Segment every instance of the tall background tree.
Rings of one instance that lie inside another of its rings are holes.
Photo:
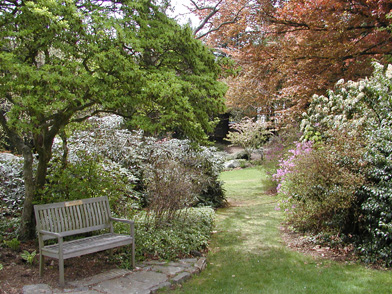
[[[70,0],[58,1],[44,0],[36,1],[10,0],[0,2],[0,124],[15,150],[24,156],[25,197],[20,234],[21,238],[31,237],[33,232],[33,203],[45,183],[48,165],[52,155],[53,140],[71,122],[81,122],[92,115],[104,112],[117,113],[128,118],[130,126],[141,128],[151,133],[157,133],[174,130],[191,139],[201,141],[206,138],[206,133],[212,131],[214,124],[213,116],[223,109],[223,97],[226,87],[218,81],[219,69],[210,50],[194,39],[190,28],[182,28],[164,14],[162,9],[151,0],[120,1]],[[38,160],[38,168],[33,170],[33,156],[36,152]]]
[[[370,62],[374,59],[384,63],[390,58],[392,47],[392,35],[386,30],[392,21],[388,16],[392,9],[392,2],[388,0],[263,0],[247,1],[217,0],[203,1],[193,1],[193,10],[200,15],[204,29],[204,40],[215,47],[219,48],[235,59],[243,69],[239,76],[227,80],[230,86],[227,96],[227,104],[232,107],[262,107],[267,115],[295,115],[305,110],[313,93],[323,94],[341,78],[355,80],[370,75],[372,71]],[[224,24],[224,29],[214,30],[222,24]]]

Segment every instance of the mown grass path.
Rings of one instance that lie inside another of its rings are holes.
[[[392,293],[392,271],[381,271],[369,269],[362,265],[354,264],[339,263],[322,259],[316,259],[288,249],[281,240],[279,229],[282,218],[282,213],[274,209],[277,201],[276,196],[265,195],[261,180],[264,175],[259,169],[251,168],[225,172],[221,175],[231,207],[219,210],[217,214],[217,232],[213,237],[209,254],[207,269],[175,291],[165,290],[171,293],[281,293],[384,293]]]

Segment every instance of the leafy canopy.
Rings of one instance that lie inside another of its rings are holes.
[[[175,130],[184,137],[197,141],[207,140],[206,133],[213,130],[215,115],[223,109],[224,85],[217,81],[219,69],[214,56],[201,42],[194,39],[190,29],[181,27],[163,13],[164,8],[158,6],[154,0],[111,1],[93,0],[65,0],[61,1],[45,0],[32,1],[16,0],[0,1],[0,125],[15,149],[24,156],[24,178],[26,190],[22,220],[21,234],[24,238],[32,235],[32,204],[40,189],[44,187],[54,139],[58,134],[63,133],[66,126],[73,122],[80,122],[95,114],[105,112],[116,113],[126,117],[133,128],[141,128],[155,134]],[[39,154],[37,171],[32,171],[33,151]]]
[[[0,84],[1,114],[4,128],[19,134],[41,134],[44,129],[54,132],[71,121],[85,118],[89,114],[104,111],[116,112],[128,117],[132,126],[144,128],[151,132],[158,132],[176,128],[191,139],[203,139],[205,131],[211,131],[212,126],[211,117],[222,109],[222,96],[226,88],[215,80],[219,73],[214,57],[208,49],[193,38],[189,29],[181,27],[163,14],[153,1],[140,0],[132,1],[43,1],[2,1],[0,8],[1,67]]]

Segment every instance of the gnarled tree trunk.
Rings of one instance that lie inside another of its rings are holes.
[[[33,238],[35,233],[34,224],[34,219],[33,206],[33,202],[35,194],[35,186],[33,172],[33,153],[32,148],[25,144],[22,148],[22,152],[24,160],[23,172],[24,172],[25,193],[25,197],[21,219],[20,231],[19,238],[25,240]]]

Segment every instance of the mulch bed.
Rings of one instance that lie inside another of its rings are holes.
[[[36,255],[33,265],[29,265],[20,256],[24,250],[31,252],[35,250],[38,252],[38,246],[33,242],[22,243],[19,251],[15,251],[0,245],[0,262],[4,268],[0,272],[0,294],[17,294],[22,293],[23,286],[33,284],[47,284],[54,288],[59,287],[58,281],[59,277],[57,260],[45,258],[45,268],[43,278],[39,277],[39,259]],[[66,281],[72,281],[95,275],[108,270],[113,269],[118,267],[118,265],[109,260],[109,256],[108,252],[100,252],[70,259],[65,260],[65,277]]]
[[[304,254],[310,255],[316,258],[322,258],[342,262],[354,262],[358,261],[358,257],[355,253],[355,249],[353,245],[339,246],[334,247],[324,246],[319,245],[314,243],[310,239],[283,226],[284,227],[280,227],[282,238],[288,248],[300,252]]]

